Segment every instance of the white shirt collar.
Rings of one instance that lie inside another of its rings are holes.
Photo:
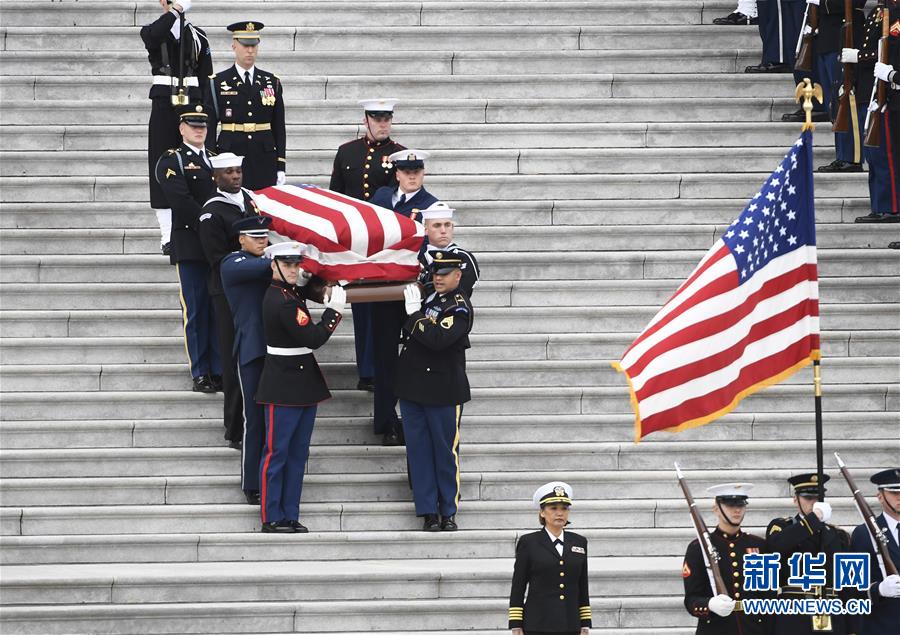
[[[895,540],[900,544],[900,541],[898,541],[898,524],[900,524],[900,521],[893,518],[886,513],[883,512],[883,515],[886,522],[887,527],[890,532]]]
[[[555,542],[557,539],[550,531],[550,530],[545,527],[545,531],[549,537],[551,541],[551,543]],[[560,534],[558,539],[565,543],[565,530],[563,530]]]
[[[415,196],[419,192],[421,188],[416,190],[412,192],[406,193],[399,189],[394,193],[393,202],[395,205],[399,201],[401,196],[406,196],[405,200],[408,201]]]
[[[248,69],[244,69],[240,67],[236,62],[234,66],[239,79],[243,81],[245,73],[249,72],[251,84],[255,79],[255,66],[253,66]]]
[[[184,142],[184,145],[191,149],[195,152],[200,156],[203,156],[203,151],[204,153],[205,149],[201,147],[196,147],[188,143]]]

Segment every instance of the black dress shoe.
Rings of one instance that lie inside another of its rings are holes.
[[[894,241],[890,243],[888,245],[889,250],[890,249],[900,249],[900,241]]]
[[[396,431],[390,431],[385,433],[382,440],[382,446],[399,446],[403,445],[402,440],[400,434]]]
[[[241,450],[242,450],[242,441],[238,440],[237,441],[231,440],[228,442],[228,446],[230,449]]]
[[[865,216],[855,218],[855,223],[894,223],[900,221],[900,215],[896,214],[885,213],[883,214],[873,212]]]
[[[862,172],[862,167],[861,163],[846,162],[846,161],[836,159],[831,163],[827,165],[821,166],[817,169],[817,172],[824,173],[837,173]]]
[[[261,499],[260,493],[256,491],[244,491],[244,493],[247,503],[251,505],[260,505]]]
[[[216,391],[209,377],[210,376],[202,375],[193,379],[193,385],[192,389],[194,392],[213,393]]]
[[[436,532],[441,530],[441,524],[439,518],[437,514],[428,514],[424,516],[423,530],[427,532]]]
[[[298,521],[285,521],[288,522],[295,533],[309,533],[309,529]]]
[[[288,521],[275,521],[263,523],[261,531],[264,533],[295,533]]]
[[[457,531],[458,527],[455,521],[455,515],[443,518],[441,524],[441,531]]]
[[[357,390],[370,392],[374,392],[375,389],[373,380],[366,378],[359,380],[357,384]]]
[[[758,24],[758,18],[752,18],[740,12],[736,11],[726,16],[714,19],[711,24],[718,25],[753,25]]]
[[[796,111],[782,115],[781,120],[787,122],[803,123],[806,119],[805,113],[801,108]],[[811,114],[811,120],[814,122],[824,122],[829,121],[828,113],[823,111],[813,111]]]
[[[745,69],[745,73],[788,73],[792,72],[790,68],[787,64],[782,64],[769,62],[767,63],[763,63],[756,65],[747,66]]]
[[[221,392],[223,389],[223,381],[221,375],[210,375],[210,381],[216,392]]]
[[[161,246],[161,251],[162,255],[166,256],[170,256],[171,254],[171,244],[168,242],[162,245]]]

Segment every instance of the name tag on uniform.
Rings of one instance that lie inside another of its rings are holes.
[[[577,546],[571,546],[571,551],[575,553],[586,554],[585,549]]]
[[[233,96],[238,95],[238,91],[220,91],[220,95],[225,96]]]

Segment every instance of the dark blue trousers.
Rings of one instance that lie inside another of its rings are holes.
[[[299,519],[299,506],[302,490],[304,470],[307,462],[317,406],[297,407],[265,404],[266,438],[265,452],[262,458],[260,469],[261,519],[263,523]]]
[[[864,146],[864,153],[868,168],[868,182],[870,195],[871,209],[872,213],[883,214],[896,213],[900,212],[900,201],[894,199],[899,186],[891,182],[893,177],[888,152],[888,133],[890,122],[886,113],[871,113],[872,117],[879,116],[884,118],[880,146],[876,148]],[[898,160],[896,148],[891,148],[895,174]]]
[[[356,359],[359,379],[372,380],[375,376],[373,349],[372,316],[372,303],[351,303],[351,308],[353,319]]]
[[[801,0],[759,0],[757,4],[759,21],[759,30],[762,41],[762,63],[783,63],[793,68],[795,60],[797,40],[802,29],[803,17],[806,4]]]
[[[406,314],[403,302],[371,302],[374,364],[374,430],[375,434],[382,434],[393,431],[399,432],[399,423],[396,412],[397,399],[394,393],[394,379],[399,356],[398,351],[402,327],[406,319]]]
[[[459,427],[463,406],[429,406],[401,399],[399,403],[402,417],[402,424],[406,442],[409,473],[413,491],[416,515],[437,514],[446,517],[456,514],[460,495],[460,475],[458,450],[459,440]]]
[[[196,261],[184,261],[176,264],[176,269],[179,280],[184,334],[191,374],[193,378],[205,375],[221,375],[221,367],[218,351],[213,308],[207,285],[209,267],[206,262]]]
[[[257,403],[254,399],[262,372],[264,364],[264,357],[260,357],[246,364],[238,364],[238,380],[243,406],[243,427],[241,477],[241,486],[244,491],[260,491],[260,468],[262,451],[265,443],[265,424],[263,406]]]

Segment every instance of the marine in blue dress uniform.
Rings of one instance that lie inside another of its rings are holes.
[[[707,488],[715,497],[714,512],[718,520],[716,528],[710,533],[710,538],[721,558],[718,565],[725,583],[731,586],[726,594],[717,594],[713,592],[701,547],[696,539],[689,544],[683,563],[682,572],[685,593],[684,606],[691,615],[698,618],[697,635],[762,635],[768,631],[768,616],[746,615],[741,610],[740,601],[746,597],[743,588],[743,556],[747,553],[759,553],[765,550],[765,539],[746,532],[741,528],[748,502],[748,494],[753,486],[747,483],[728,483]]]
[[[396,412],[397,400],[393,390],[393,384],[397,361],[401,330],[406,318],[403,301],[371,302],[374,368],[374,433],[383,435],[383,446],[402,445],[402,432],[400,422]],[[421,220],[421,211],[438,200],[423,187],[425,175],[425,161],[428,157],[428,152],[406,148],[388,157],[395,167],[397,183],[379,188],[372,199],[374,204],[415,220]]]
[[[273,279],[263,301],[263,317],[266,345],[266,357],[255,400],[265,407],[266,442],[260,468],[260,495],[262,532],[304,533],[309,530],[299,522],[299,507],[306,463],[318,403],[332,396],[312,352],[328,341],[340,321],[347,296],[341,286],[332,287],[329,297],[324,302],[326,308],[319,323],[314,322],[306,305],[308,280],[301,270],[303,244],[287,241],[269,247],[265,250],[272,258]]]
[[[184,333],[194,391],[210,393],[220,389],[221,370],[215,334],[214,314],[208,288],[209,267],[198,233],[202,207],[215,189],[209,157],[203,147],[207,132],[207,114],[200,105],[183,107],[179,113],[182,142],[180,146],[169,150],[156,162],[155,176],[172,211],[171,253],[170,262],[176,265],[180,288]]]
[[[795,475],[787,480],[794,492],[793,500],[799,512],[792,517],[776,518],[769,523],[766,533],[766,552],[780,554],[781,563],[779,596],[788,599],[834,599],[838,597],[833,590],[833,557],[835,553],[848,551],[849,537],[845,531],[827,523],[831,516],[831,507],[827,502],[817,502],[819,482],[816,472]],[[833,635],[844,635],[851,633],[849,621],[844,615],[813,616],[784,614],[773,617],[775,635],[805,635],[820,632],[824,622],[830,621]],[[787,580],[790,574],[789,562],[791,555],[798,552],[826,554],[827,581],[825,586],[805,591],[800,587],[788,585]],[[822,485],[831,478],[826,473]]]
[[[573,499],[571,486],[563,482],[556,481],[540,486],[533,495],[533,503],[539,510],[539,521],[543,529],[523,535],[518,539],[509,602],[509,627],[514,635],[587,635],[592,624],[588,576],[588,550],[587,539],[580,535],[564,529],[569,523],[569,509]]]
[[[405,290],[405,309],[408,317],[403,327],[403,340],[394,388],[399,401],[406,444],[409,473],[415,504],[416,515],[424,518],[424,531],[456,531],[455,519],[460,495],[459,428],[464,403],[471,399],[465,368],[465,352],[470,346],[468,337],[474,321],[474,311],[465,292],[459,289],[462,260],[441,252],[434,255],[433,273],[435,291],[422,302],[418,284],[409,284]]]
[[[402,145],[392,140],[390,136],[394,111],[397,99],[363,99],[359,103],[363,110],[363,123],[366,135],[341,145],[337,151],[330,180],[329,189],[363,201],[369,202],[380,187],[394,183],[395,168],[389,157],[395,152],[404,149]],[[372,320],[372,303],[353,303],[351,307],[353,314],[353,323],[356,359],[359,380],[357,389],[373,391],[375,371],[373,349]]]
[[[205,83],[204,99],[211,118],[212,133],[207,145],[221,152],[231,152],[243,156],[244,186],[251,190],[257,190],[285,182],[286,160],[286,139],[285,112],[282,83],[277,76],[255,66],[263,22],[243,21],[229,25],[227,29],[232,32],[232,46],[235,56],[235,64],[207,79]],[[221,129],[216,137],[217,124],[221,124]]]
[[[896,575],[885,576],[876,557],[871,536],[865,524],[861,524],[854,529],[851,538],[850,551],[860,553],[866,552],[870,554],[870,577],[871,585],[867,593],[872,602],[872,611],[870,615],[861,616],[861,627],[857,631],[857,635],[896,635],[900,624],[900,576]],[[876,524],[883,529],[888,542],[888,550],[895,567],[900,568],[900,535],[897,530],[900,519],[900,468],[893,468],[876,473],[871,477],[871,481],[878,489],[878,499],[882,507],[882,513],[875,518]]]
[[[241,472],[241,486],[249,504],[259,504],[260,459],[265,438],[264,410],[255,398],[264,363],[266,349],[262,313],[263,298],[272,281],[271,260],[262,256],[268,244],[268,229],[272,219],[262,216],[249,216],[235,221],[231,227],[238,235],[240,249],[224,257],[221,262],[220,269],[223,290],[230,306],[234,329],[233,357],[237,365],[238,382],[243,409],[243,426]]]

